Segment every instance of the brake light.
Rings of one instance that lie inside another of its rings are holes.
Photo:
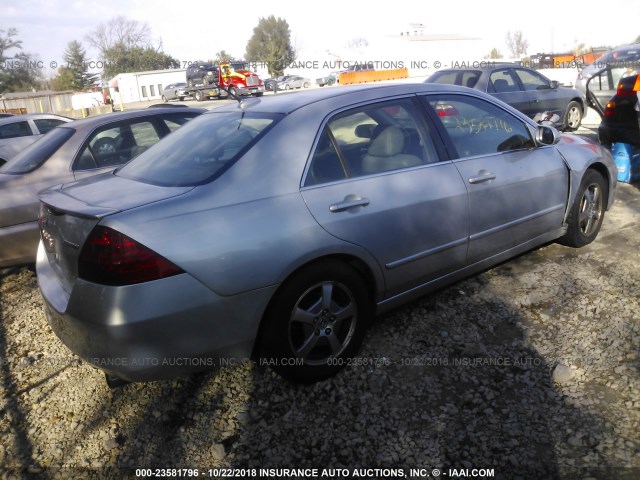
[[[611,101],[606,104],[604,113],[606,117],[611,117],[615,115],[615,111],[616,103],[613,101]]]
[[[90,234],[85,243],[79,256],[78,273],[79,277],[85,280],[100,284],[118,286],[129,285],[166,278],[184,272],[180,268],[150,249],[127,236],[109,227],[97,226]]]

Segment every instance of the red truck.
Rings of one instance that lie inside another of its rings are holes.
[[[216,86],[228,89],[232,94],[239,95],[252,95],[258,97],[263,95],[265,89],[262,81],[257,74],[249,70],[247,62],[239,61],[232,61],[234,62],[220,63],[197,62],[188,66],[186,73],[187,87],[197,93],[199,85],[206,88],[210,86]]]

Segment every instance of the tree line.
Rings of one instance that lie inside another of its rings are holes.
[[[37,56],[23,51],[16,28],[0,29],[0,93],[42,89],[84,91],[90,90],[100,78],[108,80],[121,73],[177,68],[181,67],[179,60],[164,51],[162,41],[153,39],[151,29],[147,23],[119,16],[98,25],[85,39],[86,43],[97,51],[99,60],[94,61],[88,57],[86,49],[78,39],[69,42],[63,54],[64,63],[57,68],[55,77],[49,80],[42,77],[43,68],[32,68],[37,63]],[[245,61],[268,63],[270,75],[281,75],[285,67],[294,60],[296,55],[290,39],[290,29],[286,20],[272,16],[261,18],[246,46]],[[227,62],[236,59],[222,48],[209,62]],[[96,67],[103,71],[94,74]]]

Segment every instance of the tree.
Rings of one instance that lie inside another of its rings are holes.
[[[91,45],[99,50],[101,59],[104,63],[103,78],[111,78],[121,73],[172,68],[179,68],[179,61],[162,51],[162,42],[158,41],[154,44],[151,38],[151,31],[148,25],[119,15],[104,23],[100,24],[86,39]]]
[[[224,50],[222,50],[216,53],[215,62],[211,62],[214,63],[225,63],[232,62],[235,58]]]
[[[102,60],[107,60],[108,52],[115,47],[120,46],[126,50],[136,47],[152,47],[151,34],[151,30],[147,23],[141,23],[136,20],[132,20],[122,16],[112,17],[108,22],[99,24],[94,31],[87,35],[86,39],[90,45],[99,50]]]
[[[97,79],[98,75],[89,73],[86,52],[79,41],[74,40],[68,44],[63,56],[66,65],[62,66],[58,69],[58,75],[52,80],[51,85],[54,90],[67,90],[84,91],[90,89]]]
[[[523,35],[521,31],[517,31],[512,34],[508,31],[506,37],[506,42],[509,50],[513,58],[519,58],[527,53],[528,45],[528,41],[524,39]]]
[[[260,19],[257,26],[253,29],[253,34],[247,44],[245,57],[247,61],[262,63],[266,63],[269,73],[273,77],[282,75],[286,66],[295,60],[295,52],[291,44],[289,24],[285,20],[272,15],[268,17]]]
[[[165,53],[156,50],[150,47],[135,47],[127,48],[119,43],[107,51],[107,58],[103,70],[103,78],[111,78],[121,73],[141,71],[157,70],[173,68],[179,68],[180,64],[178,60]]]
[[[15,28],[11,28],[6,31],[0,29],[0,66],[0,93],[30,90],[37,87],[40,79],[39,71],[42,67],[41,63],[33,55],[26,53],[20,51],[13,56],[9,56],[9,50],[22,50],[22,42],[17,39],[18,32]]]
[[[490,59],[501,59],[504,57],[503,56],[500,51],[496,48],[493,48],[488,55],[485,56],[485,58]]]

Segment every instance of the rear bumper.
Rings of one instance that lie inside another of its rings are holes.
[[[40,244],[36,267],[47,318],[53,331],[67,347],[85,361],[111,375],[130,381],[146,381],[169,378],[221,366],[239,364],[248,361],[252,351],[262,313],[276,287],[266,288],[228,297],[219,296],[186,273],[156,281],[123,287],[108,287],[77,279],[70,294],[66,292],[49,263]]]
[[[622,142],[623,143],[628,143],[636,146],[640,146],[640,131],[637,126],[625,124],[613,124],[609,125],[602,123],[598,129],[598,139],[601,144],[608,146],[614,143]]]

